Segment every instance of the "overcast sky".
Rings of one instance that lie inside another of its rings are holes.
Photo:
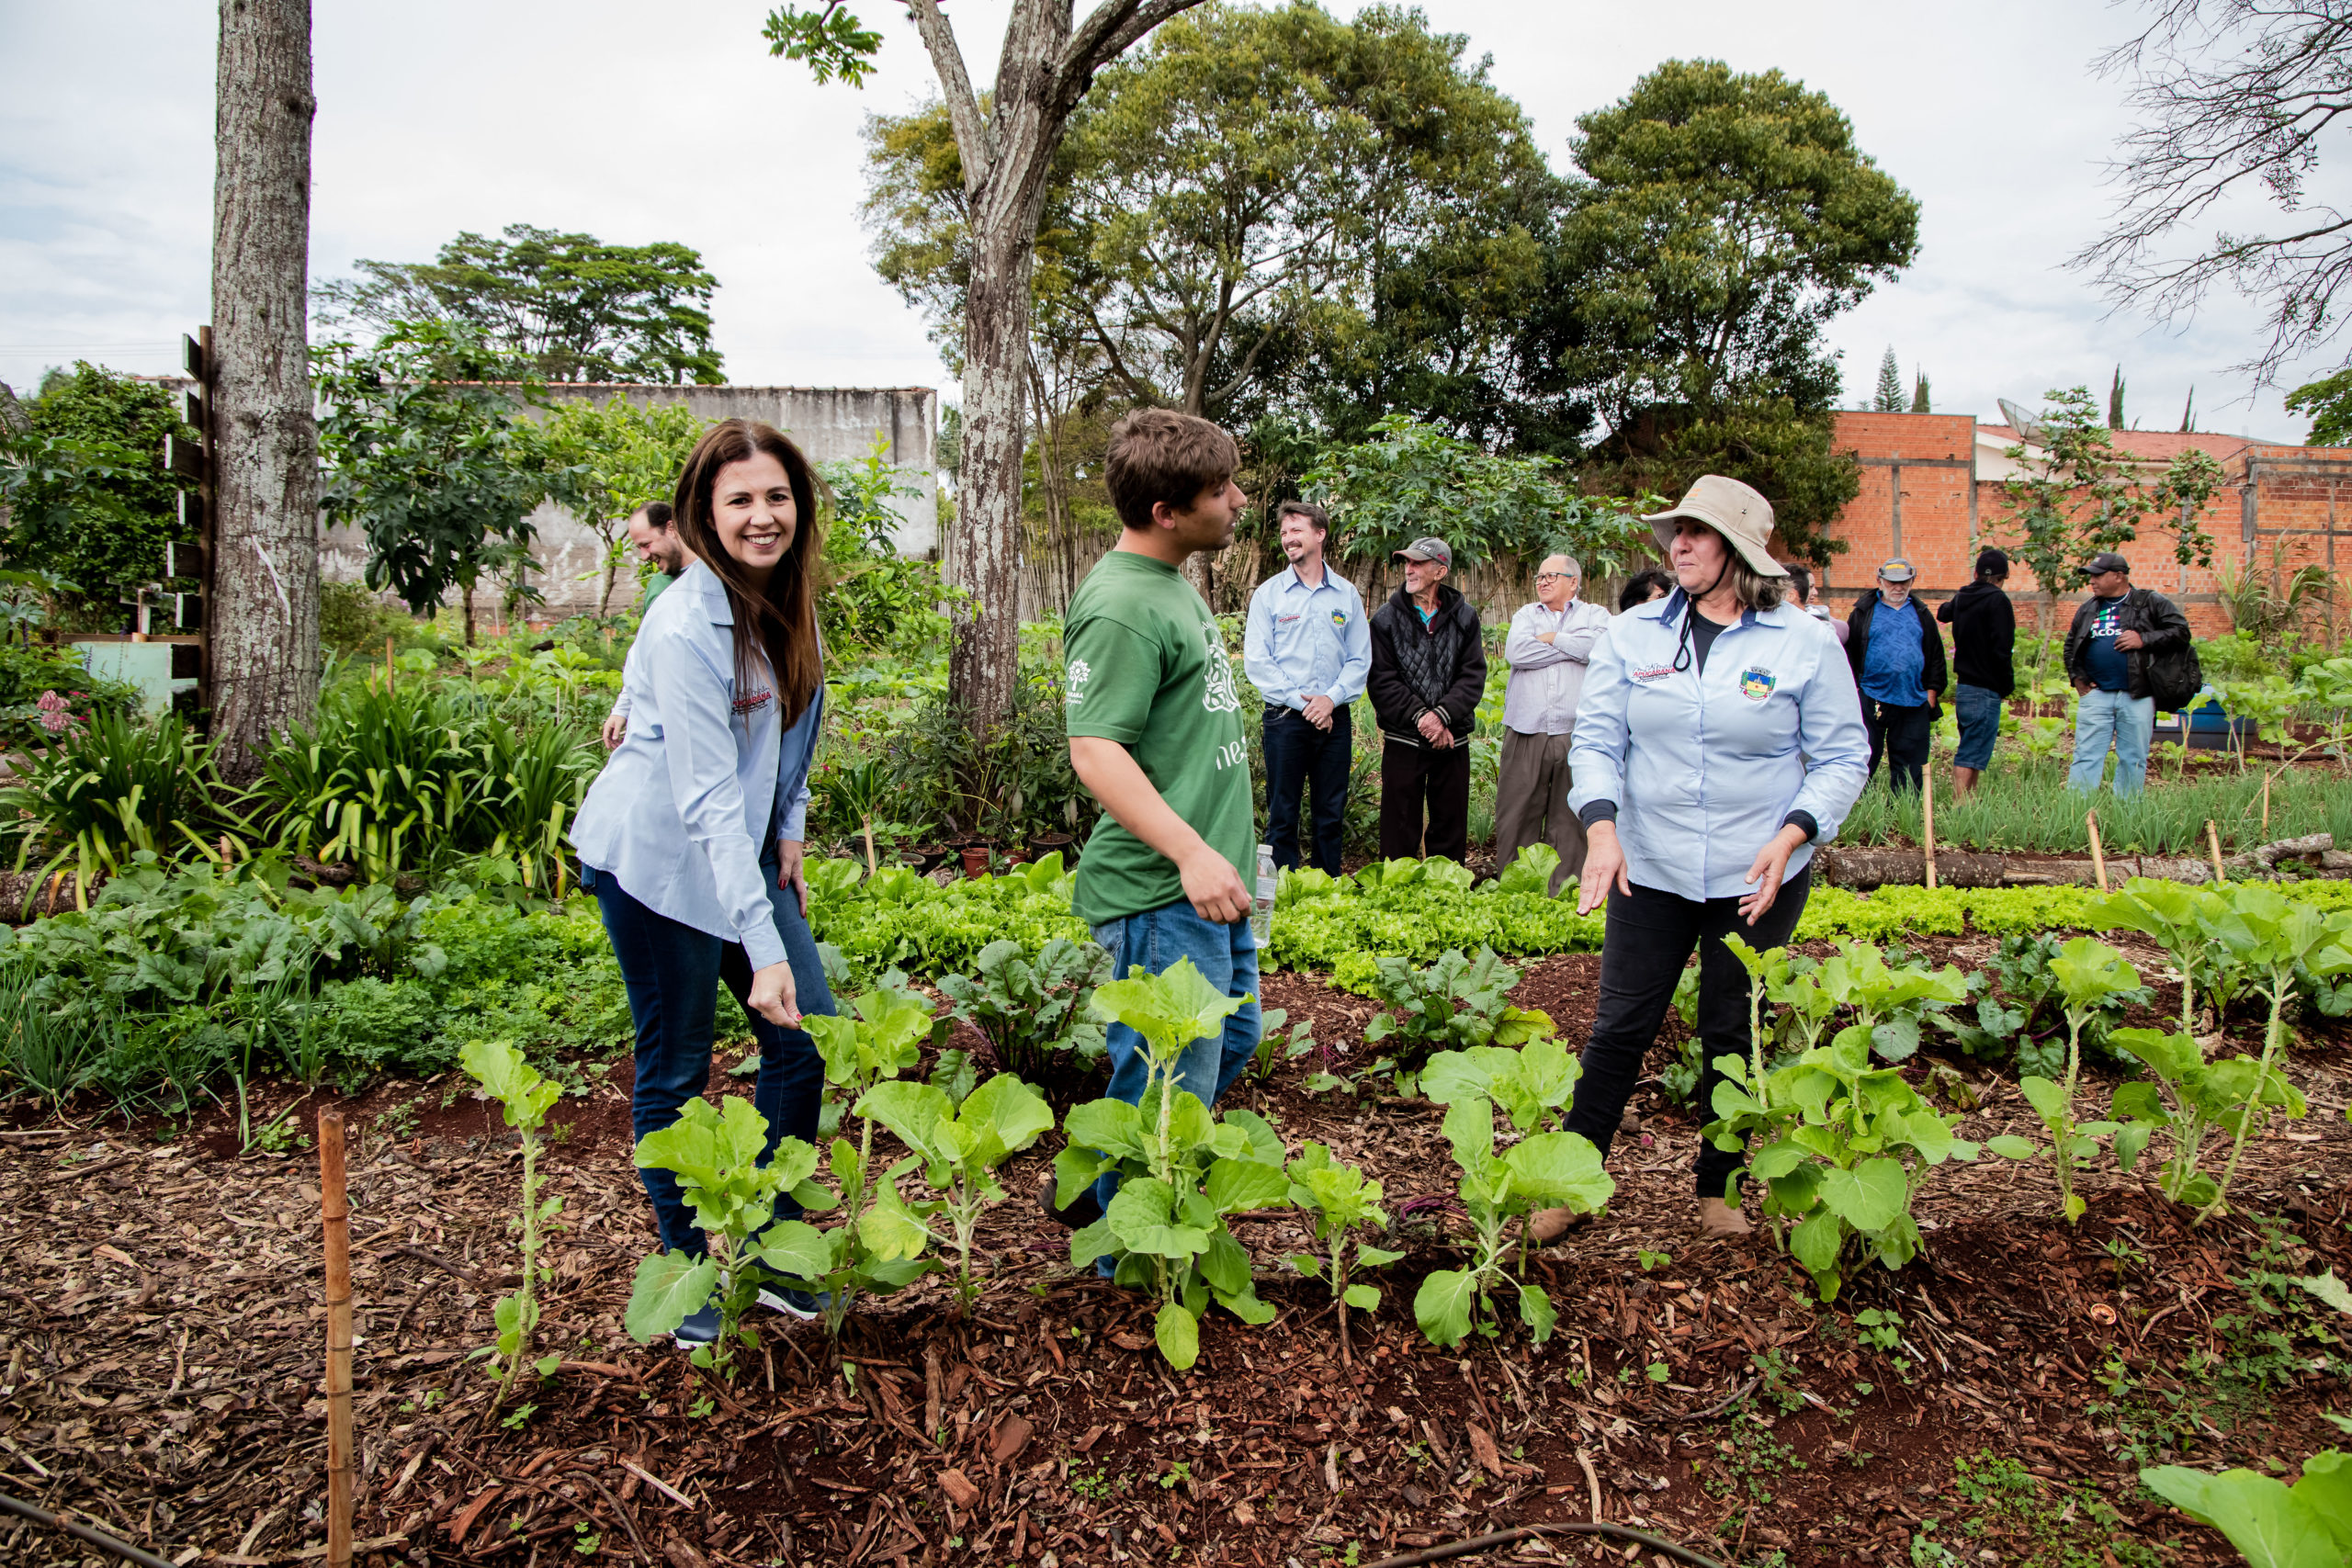
[[[312,276],[341,276],[356,258],[424,260],[456,232],[526,221],[629,243],[674,239],[699,248],[720,282],[714,315],[729,379],[756,385],[948,385],[918,316],[873,276],[859,218],[865,115],[902,110],[927,93],[932,73],[898,4],[862,0],[886,43],[879,72],[863,90],[813,85],[803,67],[767,56],[755,0],[409,0],[400,7],[319,5]],[[2200,426],[2298,440],[2305,425],[2222,368],[2247,355],[2258,326],[2253,311],[2225,298],[2184,333],[2109,313],[2063,258],[2098,230],[2107,201],[2099,173],[2124,119],[2120,85],[2092,75],[2090,59],[2135,27],[2134,7],[1996,0],[1965,8],[1791,0],[1773,6],[1674,0],[1634,6],[1430,0],[1430,21],[1495,57],[1493,76],[1531,115],[1544,153],[1563,169],[1576,116],[1618,96],[1664,58],[1721,57],[1738,70],[1781,69],[1825,93],[1853,119],[1860,145],[1923,202],[1923,249],[1913,269],[1836,325],[1850,405],[1866,399],[1885,346],[1931,376],[1937,410],[1998,418],[1996,397],[2035,400],[2048,388],[2086,383],[2102,394],[2119,361],[2129,382],[2129,415],[2148,428],[2176,429],[2193,383]],[[0,378],[23,391],[46,367],[82,358],[141,373],[174,368],[178,333],[204,319],[208,305],[216,7],[193,0],[0,0]],[[999,0],[956,0],[951,10],[977,76],[991,70],[1006,6]]]

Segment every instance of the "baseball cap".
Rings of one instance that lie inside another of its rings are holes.
[[[1433,562],[1450,567],[1452,563],[1451,548],[1444,541],[1434,536],[1425,536],[1415,540],[1396,553],[1395,558]]]
[[[1913,581],[1917,575],[1915,566],[1906,558],[1898,557],[1886,559],[1878,570],[1878,577],[1890,582],[1902,583]]]
[[[1753,570],[1765,577],[1786,576],[1785,570],[1765,548],[1774,523],[1770,500],[1743,482],[1724,476],[1705,475],[1695,480],[1676,506],[1661,513],[1643,515],[1642,520],[1650,524],[1662,550],[1672,546],[1675,520],[1686,518],[1704,525],[1718,532]]]
[[[2078,574],[2086,577],[2111,571],[2128,572],[2130,569],[2127,558],[2116,552],[2104,551],[2095,555],[2076,570]]]

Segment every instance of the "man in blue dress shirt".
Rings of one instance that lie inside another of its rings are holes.
[[[1294,500],[1281,504],[1275,522],[1288,566],[1255,590],[1246,621],[1244,671],[1265,700],[1263,736],[1269,817],[1267,840],[1280,869],[1302,864],[1299,828],[1302,786],[1312,786],[1312,864],[1334,876],[1340,873],[1344,818],[1352,752],[1350,704],[1363,692],[1371,660],[1369,626],[1360,594],[1351,583],[1324,562],[1329,519],[1322,507]]]

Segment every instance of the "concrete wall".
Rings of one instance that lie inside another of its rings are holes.
[[[705,423],[734,417],[764,421],[786,432],[815,462],[853,462],[863,458],[878,434],[888,442],[887,458],[921,494],[892,500],[900,522],[893,541],[905,556],[934,556],[940,545],[938,474],[935,458],[939,396],[934,389],[818,389],[767,387],[559,383],[546,389],[550,402],[605,401],[617,395],[641,406],[682,402]],[[539,535],[534,553],[543,568],[532,579],[547,600],[542,614],[552,619],[594,611],[600,586],[602,545],[595,533],[561,508],[546,504],[532,515]],[[354,529],[336,526],[322,535],[320,571],[326,581],[359,581],[366,561],[365,539]],[[621,570],[612,601],[616,609],[633,602],[634,565]],[[477,597],[477,616],[495,616],[499,590],[486,585]]]

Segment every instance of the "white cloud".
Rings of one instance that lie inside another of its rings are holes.
[[[337,276],[356,258],[423,259],[460,229],[492,231],[513,220],[585,230],[621,243],[672,238],[700,247],[719,279],[717,332],[732,379],[809,384],[945,384],[920,318],[873,276],[860,223],[864,115],[901,109],[932,88],[930,68],[896,5],[863,0],[886,41],[881,72],[863,91],[813,85],[803,66],[769,58],[759,33],[763,0],[418,0],[397,9],[318,6],[313,275]],[[1545,155],[1564,167],[1577,114],[1613,99],[1662,58],[1715,56],[1747,71],[1776,67],[1825,92],[1854,119],[1861,145],[1924,202],[1919,264],[1835,329],[1855,397],[1869,386],[1885,344],[1931,375],[1939,409],[1994,413],[1994,400],[2082,381],[2103,393],[2113,365],[2123,363],[2132,413],[2153,427],[2172,425],[2193,382],[2203,424],[2290,436],[2301,431],[2270,393],[2249,407],[2223,368],[2253,346],[2254,314],[2229,298],[2181,334],[2108,313],[2083,278],[2060,264],[2098,226],[2107,200],[2098,170],[2124,120],[2119,85],[2091,75],[2089,59],[2132,23],[2130,8],[2052,7],[2006,0],[1962,10],[1816,1],[1769,7],[1698,0],[1612,10],[1488,0],[1424,0],[1431,21],[1495,56],[1494,79],[1528,108]],[[20,387],[46,366],[82,355],[142,372],[170,368],[179,332],[203,319],[209,293],[214,9],[185,0],[121,0],[112,6],[9,5],[0,23],[0,378]],[[1005,0],[958,0],[953,15],[977,73],[993,68]]]

